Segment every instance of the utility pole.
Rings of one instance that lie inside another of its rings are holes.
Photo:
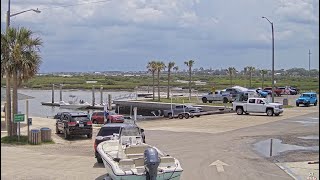
[[[311,73],[310,72],[310,59],[311,53],[309,48],[309,54],[308,52],[309,56],[309,78]]]

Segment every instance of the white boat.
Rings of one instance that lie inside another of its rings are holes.
[[[67,109],[84,109],[90,106],[91,104],[87,102],[85,102],[82,100],[81,99],[78,103],[77,100],[79,98],[74,98],[77,96],[72,95],[68,96],[72,98],[73,99],[68,102],[62,101],[59,102],[60,108]]]
[[[142,138],[141,133],[138,127],[134,126],[127,126],[120,129],[120,134],[114,134],[111,139],[103,142],[98,145],[97,150],[101,157],[108,174],[108,178],[114,180],[169,180],[179,180],[183,170],[178,160],[166,154],[155,147],[142,142]]]

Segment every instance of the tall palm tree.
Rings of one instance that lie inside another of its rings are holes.
[[[165,69],[166,66],[165,66],[164,62],[160,61],[157,61],[156,64],[157,77],[158,87],[158,101],[160,101],[160,72]]]
[[[171,73],[171,69],[176,70],[178,70],[178,66],[175,66],[175,62],[169,62],[167,67],[168,69],[168,78],[167,93],[167,99],[169,99],[170,87]]]
[[[153,85],[153,101],[155,98],[155,79],[156,65],[156,61],[149,61],[147,67],[148,71],[152,73],[153,82],[152,87]]]
[[[234,74],[235,76],[236,70],[234,67],[229,67],[227,70],[227,72],[230,77],[230,84],[232,87],[233,84],[233,80],[232,82],[233,78]]]
[[[264,78],[266,73],[267,75],[268,70],[260,70],[260,72],[262,76],[262,87],[261,87],[263,90],[264,86]]]
[[[39,53],[40,52],[39,48],[42,44],[41,38],[37,37],[33,37],[34,33],[30,30],[22,27],[23,28],[9,28],[8,32],[5,37],[6,41],[4,42],[8,43],[7,47],[9,52],[9,61],[7,62],[8,68],[12,74],[12,78],[13,82],[12,87],[13,87],[12,102],[12,113],[13,115],[18,113],[18,102],[17,91],[18,87],[22,81],[25,81],[33,77],[38,71],[41,63],[41,59]],[[17,135],[17,125],[15,122],[12,127],[12,135]]]
[[[255,67],[249,66],[247,68],[246,66],[248,73],[249,71],[249,88],[252,88],[252,74],[255,70]]]
[[[188,60],[190,61],[185,61],[184,64],[188,66],[189,70],[188,69],[189,75],[189,100],[191,100],[191,80],[192,68],[194,64],[194,60]]]

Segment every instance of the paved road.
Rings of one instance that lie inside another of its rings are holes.
[[[271,158],[264,158],[253,150],[251,145],[257,141],[272,138],[283,138],[292,143],[299,143],[295,137],[309,135],[319,135],[319,116],[317,107],[301,108],[286,109],[286,113],[282,116],[276,117],[269,117],[258,115],[240,116],[233,114],[214,115],[185,120],[164,120],[138,123],[146,129],[147,142],[156,146],[180,160],[184,169],[182,180],[207,179],[284,179],[293,179],[273,163],[275,160],[286,161],[290,161],[296,157],[292,155],[288,157],[284,155]],[[57,135],[52,135],[57,144],[38,146],[22,146],[18,147],[6,146],[1,145],[1,178],[6,179],[66,179],[100,179],[106,173],[102,165],[98,165],[93,157],[93,141],[85,138],[78,138],[67,142]],[[306,160],[312,160],[319,155],[319,152],[312,154],[300,151],[298,152],[291,152]],[[42,119],[38,121],[34,119],[34,127],[46,125],[53,128],[54,121],[50,120]],[[216,166],[208,166],[219,159],[230,166],[223,166],[224,172],[218,172]],[[307,118],[312,119],[312,123],[305,122]],[[65,176],[60,176],[63,171]]]

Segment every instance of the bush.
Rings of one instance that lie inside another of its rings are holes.
[[[6,136],[1,138],[1,143],[10,144],[20,145],[24,145],[28,144],[28,137],[23,135],[20,135],[20,141],[18,141],[18,137],[17,135],[15,136]]]

